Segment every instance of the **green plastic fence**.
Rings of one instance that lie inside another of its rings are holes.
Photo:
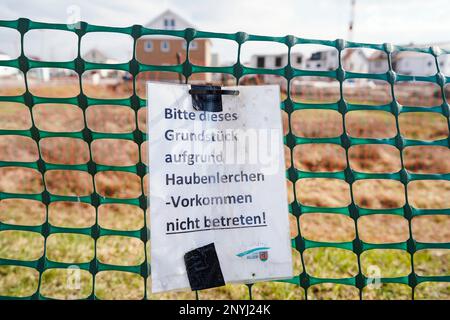
[[[137,114],[138,110],[146,106],[146,101],[136,94],[136,76],[142,71],[164,71],[182,74],[188,83],[190,76],[196,73],[214,72],[234,76],[237,82],[245,75],[266,74],[276,75],[286,78],[289,89],[293,77],[312,76],[328,77],[339,81],[340,98],[337,103],[314,104],[293,102],[289,90],[286,98],[280,105],[290,118],[294,111],[308,109],[325,109],[338,111],[342,115],[343,135],[331,138],[308,138],[298,137],[293,134],[290,121],[284,144],[290,149],[292,160],[294,147],[300,144],[323,143],[334,144],[344,147],[346,155],[347,168],[339,172],[307,172],[296,169],[293,161],[286,174],[292,183],[304,178],[331,178],[344,180],[349,184],[351,193],[351,204],[345,207],[332,208],[305,206],[295,200],[290,205],[290,213],[296,217],[298,234],[292,241],[292,245],[300,254],[304,271],[287,282],[303,287],[308,298],[308,288],[316,284],[327,283],[341,284],[354,286],[359,290],[361,299],[363,288],[370,282],[361,269],[360,255],[365,251],[373,249],[401,249],[411,254],[411,273],[407,277],[381,278],[381,283],[392,283],[405,284],[412,288],[412,298],[416,285],[425,282],[450,282],[450,276],[419,276],[414,270],[414,252],[424,249],[450,249],[450,243],[425,243],[416,241],[412,235],[411,222],[413,217],[425,215],[450,215],[450,208],[436,210],[414,208],[408,201],[408,182],[419,180],[450,180],[450,174],[422,174],[409,172],[405,169],[402,150],[409,146],[440,146],[449,147],[450,137],[433,141],[412,140],[402,137],[399,130],[399,114],[411,112],[432,112],[444,115],[448,124],[450,109],[445,96],[444,87],[450,80],[440,72],[438,56],[450,52],[433,49],[402,47],[385,44],[369,44],[343,41],[311,40],[293,36],[277,37],[251,35],[241,32],[230,34],[197,31],[193,29],[179,30],[156,30],[137,25],[129,27],[110,27],[93,25],[82,22],[75,28],[62,24],[41,23],[22,18],[14,21],[0,21],[0,26],[17,30],[21,37],[21,54],[16,60],[0,61],[0,66],[19,68],[25,76],[25,93],[18,96],[0,96],[0,102],[14,102],[24,104],[31,110],[36,103],[60,103],[78,105],[83,111],[86,123],[86,109],[93,105],[115,105],[128,106]],[[80,57],[80,45],[82,37],[90,32],[107,32],[124,34],[132,37],[135,47],[137,39],[145,35],[164,35],[185,38],[188,48],[193,39],[204,38],[233,40],[239,45],[237,63],[229,67],[212,67],[193,65],[189,60],[189,49],[185,63],[172,66],[148,65],[138,62],[134,53],[130,62],[118,64],[102,64],[86,62]],[[250,41],[268,41],[287,45],[290,58],[291,47],[298,44],[318,44],[336,48],[339,55],[339,66],[334,71],[314,71],[294,69],[289,59],[287,66],[278,69],[252,68],[243,65],[240,60],[241,45]],[[142,191],[144,190],[143,179],[147,172],[140,153],[137,165],[123,167],[99,165],[92,160],[91,143],[97,139],[127,139],[141,145],[147,138],[145,133],[136,128],[133,132],[126,134],[93,132],[86,127],[79,132],[51,132],[40,130],[33,124],[29,130],[0,130],[0,135],[14,135],[30,137],[39,145],[40,139],[51,137],[64,137],[84,139],[88,144],[91,158],[85,165],[63,165],[47,163],[41,157],[35,162],[12,162],[0,160],[0,167],[23,167],[38,170],[42,176],[50,170],[77,170],[87,172],[94,178],[95,174],[104,171],[121,171],[134,173],[140,177]],[[24,36],[28,31],[37,29],[63,30],[75,33],[78,38],[78,56],[74,61],[60,62],[35,61],[26,57],[23,50]],[[358,259],[358,272],[356,276],[342,279],[316,278],[306,272],[303,256],[304,250],[317,247],[333,247],[349,250],[355,253]],[[311,213],[333,213],[348,216],[355,221],[356,238],[352,241],[336,243],[311,241],[302,236],[299,226],[299,216]],[[44,67],[73,69],[79,76],[80,94],[69,98],[47,98],[32,95],[28,89],[27,70]],[[357,206],[353,198],[353,183],[362,179],[389,179],[399,181],[404,185],[406,204],[402,207],[394,209],[366,209]],[[128,99],[95,99],[83,94],[81,74],[86,71],[95,69],[111,69],[127,71],[133,76],[133,94]],[[402,169],[395,173],[364,173],[353,170],[350,166],[348,152],[350,147],[365,144],[382,144],[394,146],[400,151]],[[13,260],[0,258],[0,265],[25,266],[39,271],[39,285],[37,291],[27,298],[36,299],[47,299],[40,293],[41,277],[45,270],[76,265],[93,275],[93,289],[88,298],[95,299],[95,276],[99,271],[114,270],[135,273],[147,279],[151,269],[146,257],[140,266],[123,266],[104,264],[95,257],[91,262],[78,264],[54,262],[44,252],[43,256],[34,261]],[[359,238],[357,221],[362,215],[389,214],[405,217],[409,223],[409,238],[406,242],[377,244],[364,242]],[[350,137],[346,132],[345,113],[356,110],[383,110],[395,116],[397,132],[396,137],[384,139],[371,139]],[[390,86],[392,101],[384,105],[373,106],[347,103],[343,96],[343,80],[362,78],[386,81]],[[117,235],[138,238],[146,244],[149,240],[146,222],[142,229],[133,231],[121,231],[102,228],[98,223],[88,228],[65,228],[54,226],[49,222],[47,214],[46,222],[38,226],[13,225],[0,222],[0,230],[23,230],[42,234],[44,238],[56,233],[71,233],[89,235],[95,240],[104,235]],[[63,196],[50,193],[47,188],[40,194],[17,194],[0,192],[0,201],[6,199],[29,199],[41,202],[48,208],[49,204],[58,201],[84,202],[94,206],[97,214],[99,205],[110,203],[119,203],[139,206],[144,212],[147,208],[147,197],[143,193],[138,198],[128,199],[103,197],[96,192],[94,183],[94,192],[89,196],[81,197]],[[394,87],[395,82],[414,80],[437,84],[440,88],[443,104],[430,107],[413,107],[400,105],[395,98]],[[366,74],[344,71],[341,57],[342,51],[347,48],[369,48],[384,51],[387,55],[389,70],[382,74]],[[411,51],[428,53],[434,56],[438,72],[432,76],[411,76],[395,74],[392,65],[392,55],[393,51]],[[148,298],[146,280],[144,298]],[[249,291],[251,297],[252,286],[248,285]]]

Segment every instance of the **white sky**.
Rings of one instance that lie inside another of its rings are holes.
[[[38,21],[66,23],[74,6],[80,10],[81,20],[94,24],[116,26],[128,26],[134,24],[145,24],[164,10],[169,8],[183,16],[201,30],[223,32],[245,31],[249,33],[280,36],[290,34],[305,38],[326,39],[347,38],[350,13],[350,0],[169,0],[41,0],[37,1],[15,0],[1,0],[0,5],[0,20],[11,20],[23,17]],[[442,42],[450,42],[450,0],[356,0],[356,12],[353,41],[376,43],[388,42],[396,44]],[[65,37],[49,36],[44,35],[48,40],[40,40],[36,37],[30,37],[28,53],[50,59],[57,59],[69,56],[74,44]],[[108,51],[113,58],[124,59],[130,54],[130,48],[113,38],[106,38],[102,40],[97,39],[86,42],[86,46],[97,46]],[[0,30],[0,50],[12,55],[16,54],[17,41],[7,32]],[[214,42],[213,51],[219,52],[221,61],[233,60],[233,47]],[[242,55],[245,62],[252,54],[275,52],[277,48],[249,46]]]

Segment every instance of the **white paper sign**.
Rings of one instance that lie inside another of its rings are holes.
[[[292,278],[292,257],[290,240],[281,112],[279,106],[279,87],[275,85],[226,87],[221,89],[239,90],[239,95],[222,95],[222,112],[198,111],[194,109],[189,85],[147,83],[150,203],[152,292],[158,292],[191,288],[184,259],[186,253],[197,248],[214,243],[225,283],[251,283],[262,280]]]

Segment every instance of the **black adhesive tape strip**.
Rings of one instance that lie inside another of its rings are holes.
[[[192,98],[193,108],[198,111],[215,112],[220,112],[223,110],[222,103],[221,86],[203,85],[191,85],[191,94]]]
[[[200,290],[217,287],[225,285],[223,276],[214,243],[211,243],[205,246],[197,248],[186,253],[184,257],[189,282],[192,290]]]
[[[204,94],[202,95],[209,94],[216,94],[227,95],[231,95],[235,96],[239,95],[239,91],[237,90],[222,90],[224,89],[218,90],[195,90],[191,89],[190,91],[189,89],[189,94]]]

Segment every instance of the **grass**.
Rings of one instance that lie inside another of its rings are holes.
[[[309,274],[319,277],[326,277],[343,278],[353,276],[358,272],[355,254],[346,250],[330,248],[307,249],[304,256],[306,268]],[[104,271],[96,275],[96,294],[103,299],[137,299],[142,298],[143,290],[143,279],[138,275],[120,272]],[[361,261],[364,274],[369,275],[368,270],[369,266],[377,266],[381,271],[381,275],[385,277],[405,276],[410,273],[411,268],[409,255],[403,251],[393,250],[373,250],[362,254]],[[80,286],[81,290],[72,290],[67,288],[68,278],[71,273],[60,269],[53,269],[45,272],[43,276],[41,293],[49,297],[69,299],[87,297],[92,289],[92,278],[86,270],[81,272]],[[0,271],[0,286],[2,294],[20,296],[30,294],[36,289],[38,276],[34,269],[19,267],[1,266]],[[304,293],[302,288],[292,284],[271,282],[273,283],[256,283],[252,289],[253,299],[304,299]],[[448,274],[450,255],[442,250],[433,252],[417,252],[414,259],[417,273],[424,275]],[[339,285],[327,285],[315,285],[308,290],[308,297],[314,299],[356,299],[360,296],[356,288]],[[248,298],[248,288],[244,285],[228,285],[224,287],[206,290],[199,293],[199,299],[243,299]],[[371,299],[411,298],[411,288],[396,284],[390,284],[375,289],[365,288],[363,297]],[[73,238],[66,236],[56,245],[62,249],[52,251],[61,253],[60,261],[65,261],[61,257],[71,258],[74,263],[88,260],[90,250],[82,251],[86,247],[90,247],[86,243],[74,245]],[[450,289],[443,284],[426,283],[418,286],[419,297],[448,299]],[[196,297],[192,292],[170,293],[153,295],[148,291],[150,299],[192,299]],[[114,256],[120,254],[123,250],[123,246],[110,245],[108,250],[103,252]],[[22,255],[14,255],[19,258],[29,257],[29,253],[23,251]],[[436,286],[441,288],[439,295],[433,290]],[[124,264],[124,260],[120,261],[110,258],[116,263]],[[296,272],[301,271],[301,267],[297,266]],[[135,263],[140,261],[130,259]],[[53,244],[48,247],[52,248]]]
[[[34,260],[45,254],[51,260],[70,263],[90,262],[94,257],[95,243],[89,236],[70,234],[51,234],[45,243],[41,234],[22,231],[0,231],[0,258]],[[93,181],[89,175],[66,171],[53,171],[44,177],[47,186],[52,193],[67,195],[89,194],[95,185],[100,194],[113,197],[133,197],[142,193],[139,178],[133,174],[108,172],[97,175]],[[298,220],[290,216],[292,237],[298,236],[298,230],[309,240],[332,242],[352,241],[357,233],[353,220],[342,215],[319,213],[304,215]],[[330,284],[313,285],[306,293],[299,285],[277,282],[255,283],[251,290],[253,299],[305,299],[305,294],[311,299],[359,299],[359,291],[353,286]],[[306,250],[303,255],[306,272],[315,277],[345,278],[354,276],[358,271],[357,256],[351,251],[333,248],[316,248]],[[297,188],[297,200],[306,205],[329,207],[345,206],[350,203],[350,186],[343,181],[332,179],[302,179],[296,186],[288,185],[292,202],[293,188]],[[329,144],[308,144],[295,147],[293,160],[287,157],[288,162],[293,161],[296,168],[306,171],[343,171],[347,165],[344,148]],[[366,208],[396,208],[405,204],[405,190],[399,182],[384,180],[366,180],[354,183],[353,194],[356,204]],[[130,132],[137,126],[145,132],[145,109],[139,112],[137,120],[131,109],[118,106],[93,106],[86,113],[88,128],[101,132]],[[358,221],[358,235],[363,241],[375,243],[405,242],[409,237],[408,221],[400,216],[384,214],[361,217]],[[307,137],[333,137],[342,134],[342,117],[338,112],[327,110],[301,110],[293,113],[291,125],[295,135]],[[365,145],[351,148],[349,154],[351,168],[364,172],[396,172],[401,168],[399,151],[387,145]],[[141,299],[144,293],[144,280],[139,275],[114,271],[101,271],[95,277],[95,294],[102,299]],[[144,244],[138,239],[114,236],[103,236],[97,241],[96,250],[100,262],[127,266],[142,264],[145,252]],[[61,299],[86,298],[93,290],[91,273],[81,270],[79,289],[73,289],[72,270],[50,269],[42,275],[40,291],[44,296]],[[394,137],[396,133],[395,119],[391,114],[380,111],[359,111],[348,113],[345,120],[347,132],[353,137],[380,138]],[[78,131],[84,127],[83,114],[75,105],[38,105],[33,108],[33,118],[38,129],[50,131]],[[448,138],[448,125],[443,115],[432,113],[409,113],[400,115],[400,131],[404,138],[430,140]],[[371,250],[361,254],[361,269],[366,276],[375,268],[384,277],[407,276],[411,271],[411,258],[407,252],[396,250]],[[419,173],[450,173],[450,150],[445,147],[407,147],[403,154],[406,170]],[[419,208],[450,208],[450,182],[439,180],[411,182],[407,188],[410,205]],[[42,157],[48,162],[67,164],[83,163],[89,159],[88,149],[84,141],[64,138],[41,139],[40,145]],[[48,207],[48,219],[52,225],[78,228],[92,226],[96,220],[94,207],[81,203],[55,202]],[[46,221],[45,205],[34,201],[9,199],[0,201],[0,222],[23,225],[40,225]],[[97,222],[104,228],[122,230],[139,230],[144,224],[144,211],[134,206],[116,204],[100,205]],[[39,275],[35,269],[15,266],[0,266],[0,295],[23,296],[31,295],[37,290]],[[95,162],[110,165],[133,165],[138,159],[140,145],[116,140],[102,140],[91,145]],[[23,168],[0,168],[0,191],[31,193],[43,191],[43,179],[36,170]],[[423,242],[450,242],[450,216],[434,215],[413,218],[412,231],[414,239]],[[0,161],[35,161],[40,157],[35,142],[29,138],[10,135],[0,137]],[[450,256],[447,250],[435,250],[416,251],[413,259],[415,272],[420,275],[449,275]],[[0,129],[16,130],[29,128],[31,124],[30,111],[20,104],[0,103]],[[363,288],[363,299],[411,299],[411,287],[399,284],[384,284],[377,288]],[[200,299],[246,299],[250,296],[248,286],[240,284],[231,284],[197,293]],[[415,297],[421,299],[450,299],[450,283],[423,283],[416,287]],[[148,291],[149,299],[196,299],[194,292],[174,292],[155,295]],[[125,94],[127,90],[103,88],[89,91],[108,98]],[[61,88],[36,88],[34,93],[57,96],[65,91]],[[295,275],[303,271],[299,252],[293,251]],[[145,144],[141,152],[145,154]]]

